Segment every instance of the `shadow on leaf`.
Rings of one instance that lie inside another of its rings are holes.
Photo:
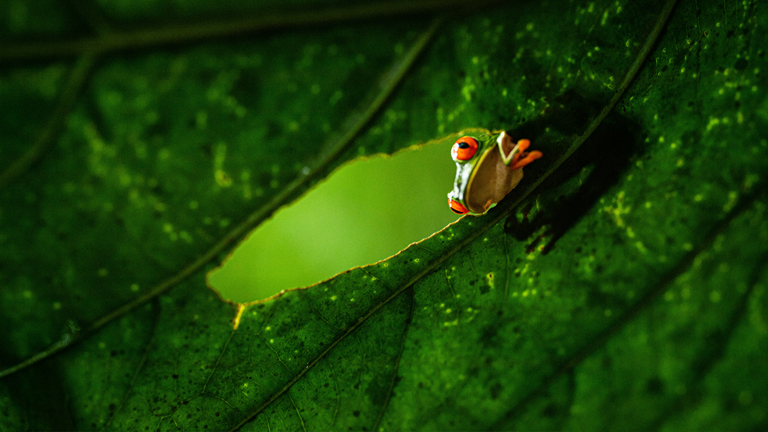
[[[549,240],[539,248],[544,255],[553,249],[557,241],[585,215],[610,188],[614,186],[629,168],[632,160],[642,154],[642,134],[639,126],[628,118],[615,113],[608,116],[590,138],[554,173],[540,186],[543,191],[552,191],[563,188],[571,190],[565,183],[578,182],[575,192],[557,195],[552,193],[535,197],[539,205],[534,219],[529,218],[533,205],[532,200],[522,207],[520,221],[516,215],[509,216],[505,223],[505,231],[520,241],[525,241],[546,226],[545,231],[533,239],[526,249],[529,254],[544,240]],[[527,137],[541,132],[543,124],[566,136],[573,135],[598,112],[597,105],[572,93],[563,95],[552,110],[535,123],[521,129]]]

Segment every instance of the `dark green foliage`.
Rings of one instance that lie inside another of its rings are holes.
[[[522,185],[501,205],[482,218],[467,218],[387,261],[347,272],[323,284],[245,309],[238,330],[231,330],[236,309],[205,286],[205,275],[237,242],[233,229],[275,197],[327,152],[326,142],[378,92],[380,78],[430,25],[431,16],[408,14],[242,34],[173,47],[144,45],[100,55],[72,106],[34,164],[0,187],[0,367],[9,368],[57,344],[70,347],[0,380],[0,430],[289,430],[761,430],[768,424],[768,296],[768,226],[764,190],[768,169],[767,16],[757,2],[697,1],[678,4],[657,44],[617,106],[575,154],[548,176],[550,166],[607,106],[658,18],[661,2],[528,2],[498,6],[448,18],[371,125],[318,178],[356,155],[388,152],[473,127],[508,130],[517,137],[527,136],[546,156],[526,171]],[[183,1],[163,0],[139,10],[126,1],[75,1],[45,8],[35,0],[4,2],[0,49],[0,174],[31,149],[54,116],[79,52],[27,56],[34,44],[79,37],[101,29],[103,41],[134,28],[229,19],[262,11],[248,2],[199,2],[189,11]],[[202,266],[188,267],[231,236],[233,241]],[[528,197],[524,187],[547,175],[546,180]]]

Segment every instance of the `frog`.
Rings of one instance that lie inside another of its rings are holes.
[[[454,143],[451,149],[451,157],[456,162],[457,170],[453,189],[448,195],[449,208],[456,214],[478,216],[484,215],[519,184],[523,177],[523,167],[544,155],[539,151],[526,151],[531,143],[529,139],[520,139],[515,143],[510,135],[505,131],[490,132],[476,136],[463,136]]]

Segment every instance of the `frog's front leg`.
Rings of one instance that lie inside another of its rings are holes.
[[[517,142],[509,153],[505,153],[504,149],[513,146],[512,139],[504,130],[497,138],[498,147],[503,161],[510,169],[514,170],[522,168],[542,156],[541,151],[524,152],[531,145],[530,140],[526,139],[522,139]]]

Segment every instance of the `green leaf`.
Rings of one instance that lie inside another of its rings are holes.
[[[0,53],[0,129],[0,430],[555,430],[760,430],[767,425],[768,383],[767,222],[764,173],[768,172],[768,107],[765,51],[767,18],[756,3],[680,2],[666,23],[661,15],[671,2],[530,2],[461,11],[438,27],[429,15],[462,8],[462,2],[386,3],[382,8],[336,2],[294,14],[238,2],[155,2],[153,6],[132,6],[136,2],[72,0],[69,7],[42,9],[31,1],[15,0],[6,6]],[[248,231],[345,162],[361,155],[393,151],[475,127],[504,130],[530,139],[545,155],[528,169],[520,186],[485,217],[466,218],[382,263],[351,270],[321,284],[238,310],[205,286],[205,277]]]

